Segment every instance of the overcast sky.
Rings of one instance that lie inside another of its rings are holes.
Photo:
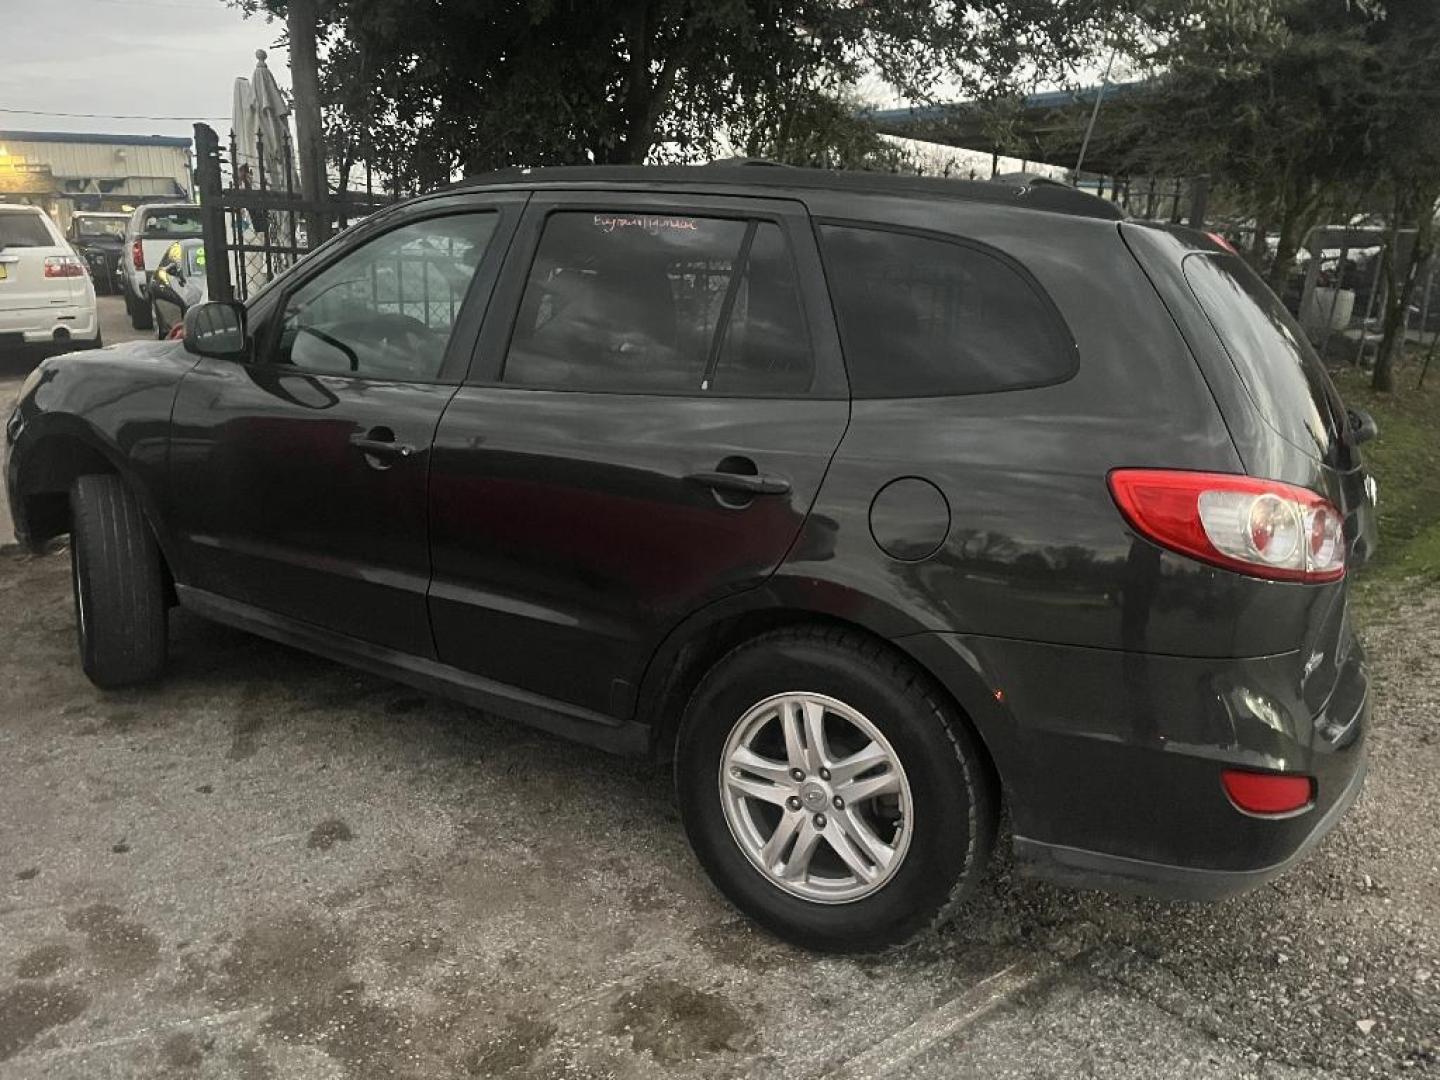
[[[0,0],[0,24],[4,33],[0,85],[0,130],[34,130],[108,133],[191,135],[194,119],[209,120],[224,139],[228,133],[234,77],[253,73],[256,48],[269,51],[268,65],[282,88],[290,88],[286,52],[274,44],[284,30],[281,24],[243,16],[220,0]],[[183,118],[157,120],[118,118],[117,114]],[[68,117],[53,113],[110,114]]]

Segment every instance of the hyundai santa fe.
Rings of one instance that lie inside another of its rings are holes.
[[[32,544],[69,533],[81,664],[101,688],[159,677],[172,605],[612,751],[671,760],[684,827],[705,870],[736,906],[784,938],[821,950],[875,949],[933,925],[978,885],[1006,805],[1019,869],[1066,883],[1211,899],[1253,886],[1288,867],[1336,823],[1363,783],[1369,684],[1347,601],[1347,575],[1374,547],[1374,490],[1358,451],[1374,422],[1346,409],[1295,321],[1222,242],[1184,229],[1125,220],[1114,205],[1067,188],[738,167],[538,170],[488,176],[393,207],[321,247],[244,304],[210,301],[186,311],[184,341],[138,343],[45,361],[27,382],[8,426],[7,482],[19,537]]]

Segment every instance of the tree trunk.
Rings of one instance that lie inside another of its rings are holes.
[[[1387,288],[1382,337],[1378,348],[1371,386],[1375,391],[1388,392],[1394,390],[1394,366],[1404,347],[1406,316],[1415,287],[1419,268],[1429,257],[1433,248],[1434,218],[1437,198],[1440,194],[1433,186],[1412,194],[1413,202],[1402,195],[1397,195],[1395,219],[1391,237],[1384,253],[1382,265]],[[1404,224],[1413,221],[1417,235],[1402,266],[1399,259],[1399,233]]]
[[[1266,270],[1266,263],[1268,255],[1268,221],[1263,218],[1257,218],[1253,240],[1247,253],[1247,258],[1253,269],[1263,276]]]

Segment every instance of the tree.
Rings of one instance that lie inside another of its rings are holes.
[[[1371,141],[1373,173],[1377,187],[1388,197],[1391,232],[1382,260],[1386,300],[1372,383],[1377,391],[1393,390],[1395,362],[1404,346],[1406,318],[1420,271],[1434,253],[1435,216],[1440,195],[1440,8],[1431,0],[1387,0],[1386,17],[1371,28],[1370,37],[1375,56],[1373,72],[1375,89]],[[1413,242],[1401,244],[1401,229],[1414,229]]]
[[[1143,57],[1157,73],[1147,91],[1127,99],[1117,107],[1125,116],[1123,135],[1131,169],[1164,175],[1206,174],[1255,213],[1257,236],[1251,255],[1258,263],[1268,233],[1277,233],[1277,247],[1266,278],[1280,292],[1307,233],[1325,211],[1374,182],[1366,171],[1375,92],[1371,84],[1375,51],[1367,36],[1378,16],[1372,8],[1345,0],[1277,0],[1273,3],[1219,4],[1204,16],[1177,19],[1166,38]]]
[[[729,143],[778,146],[809,160],[856,159],[860,132],[842,116],[843,89],[862,72],[877,72],[913,100],[925,100],[945,78],[949,89],[985,89],[1062,72],[1088,55],[1102,35],[1143,0],[1078,0],[1062,5],[1043,0],[431,0],[319,0],[325,40],[322,75],[333,154],[339,160],[381,156],[410,183],[430,184],[461,171],[471,173],[509,165],[643,162],[663,146],[667,156],[690,160],[714,155]],[[230,0],[253,12],[283,15],[286,0]],[[839,145],[824,149],[815,142],[831,135]]]

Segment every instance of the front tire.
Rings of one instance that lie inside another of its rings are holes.
[[[768,633],[735,649],[704,677],[687,707],[677,743],[676,781],[682,819],[697,856],[715,884],[737,907],[779,936],[802,947],[831,952],[869,951],[897,943],[939,922],[977,886],[993,845],[997,798],[990,768],[968,726],[923,674],[881,642],[843,628],[800,627]]]
[[[165,663],[167,644],[167,605],[159,550],[132,491],[115,475],[85,475],[75,480],[70,493],[72,518],[71,558],[77,629],[82,668],[94,685],[108,689],[145,682],[158,677]]]

